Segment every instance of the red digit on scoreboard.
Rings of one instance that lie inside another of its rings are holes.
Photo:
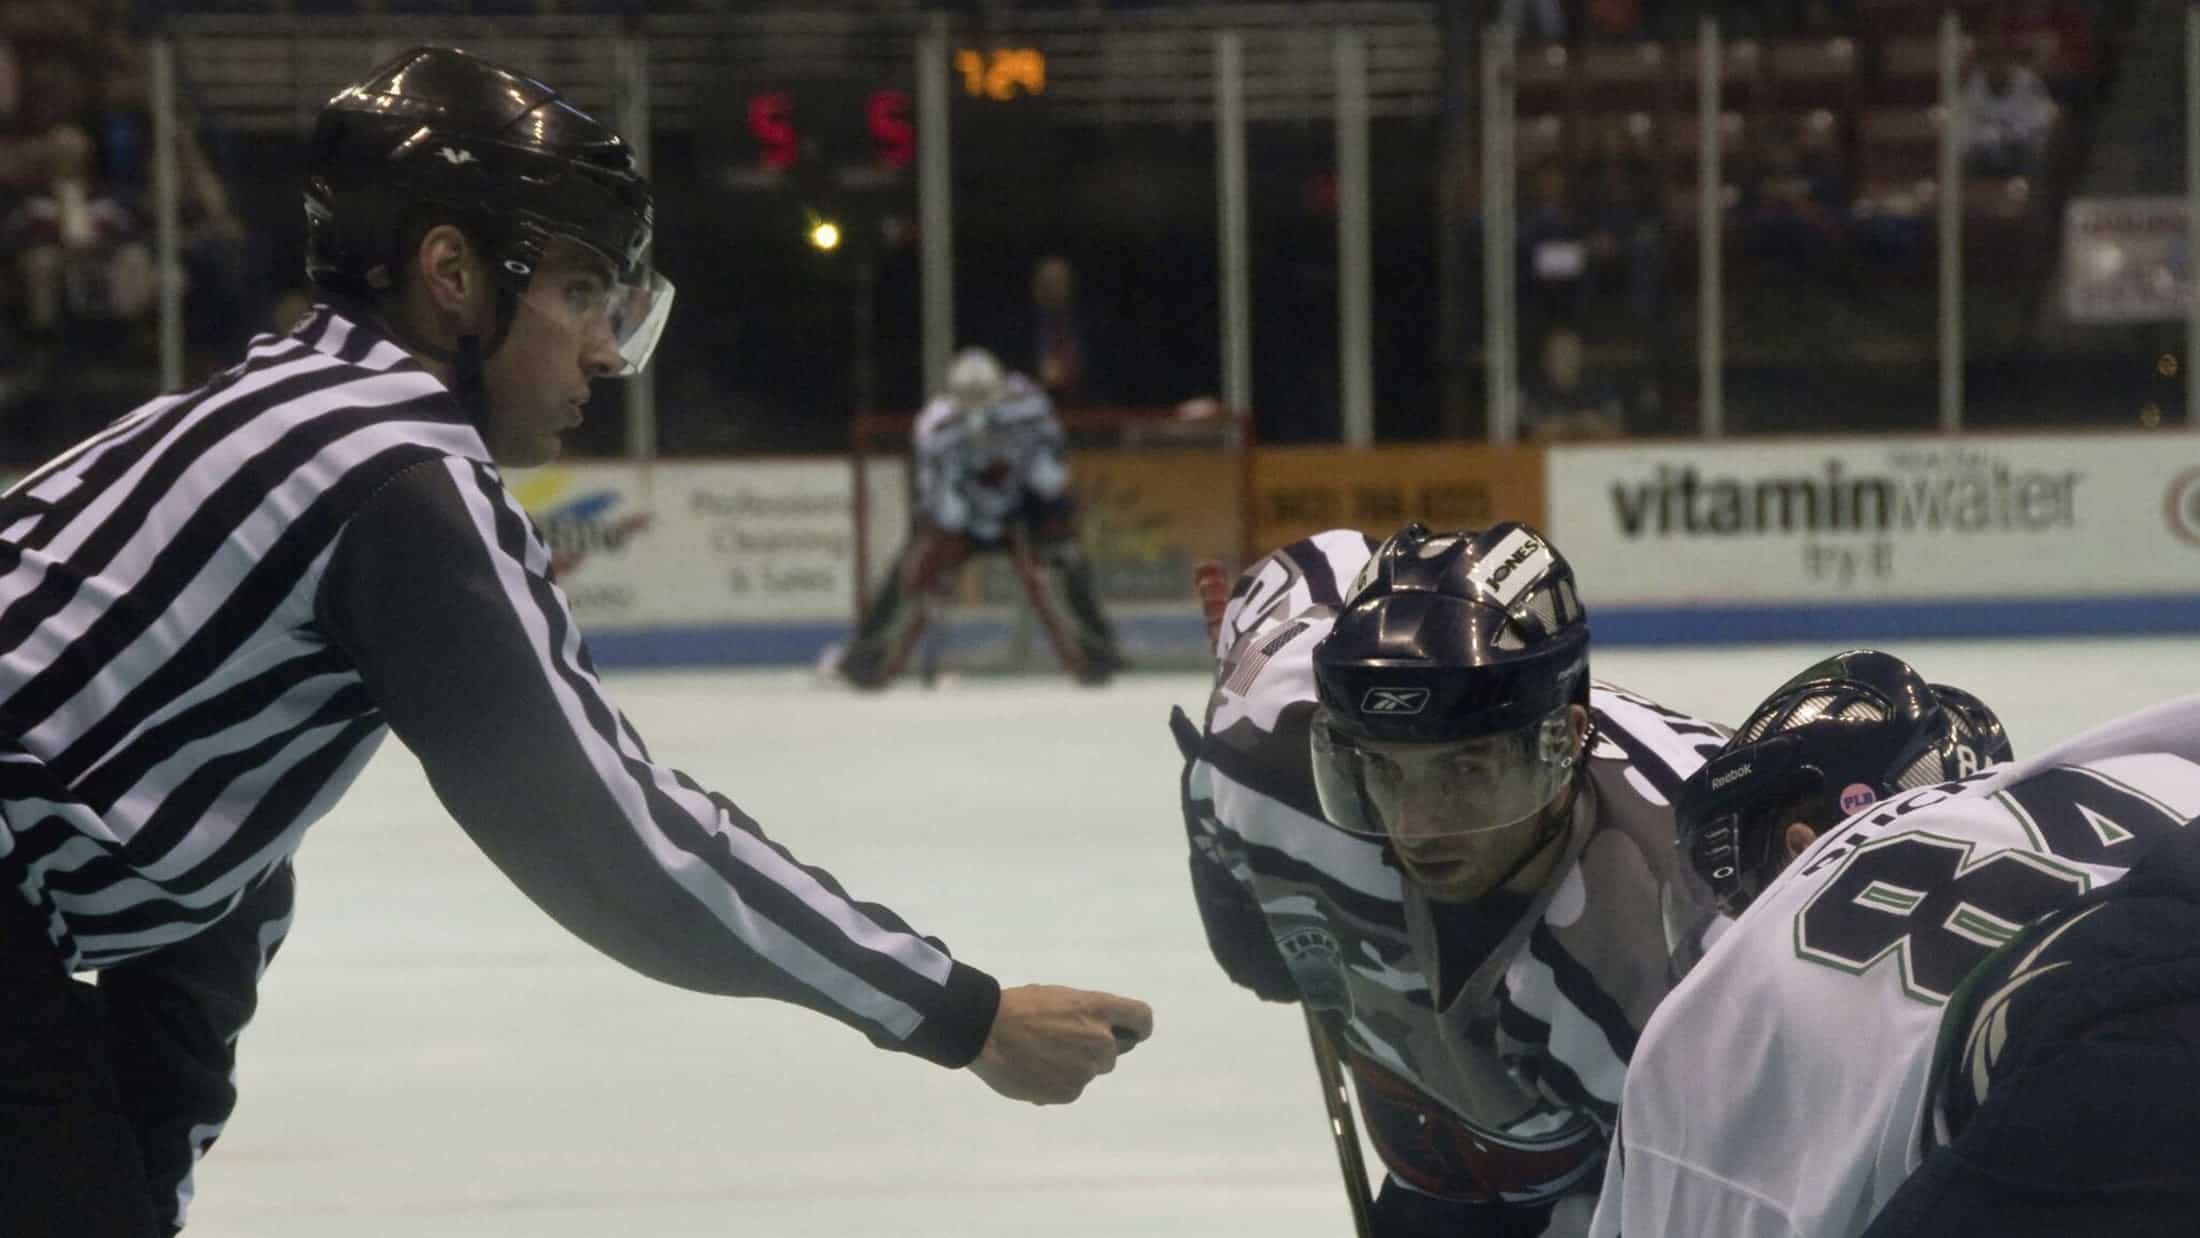
[[[759,164],[770,170],[783,172],[793,167],[799,157],[799,138],[795,127],[793,97],[786,91],[770,91],[751,96],[748,103],[748,128],[760,147]]]
[[[875,152],[880,161],[894,168],[905,168],[912,162],[915,150],[915,128],[909,117],[910,101],[906,93],[892,88],[871,91],[866,104],[866,117]]]

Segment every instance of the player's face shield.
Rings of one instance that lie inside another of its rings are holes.
[[[1321,805],[1328,821],[1349,833],[1390,839],[1407,858],[1448,857],[1460,851],[1460,840],[1535,821],[1562,790],[1575,763],[1575,744],[1565,708],[1524,727],[1490,736],[1443,743],[1376,742],[1341,731],[1325,711],[1317,711],[1310,728],[1311,759]]]
[[[555,326],[578,337],[591,356],[615,357],[605,377],[628,377],[640,372],[652,355],[668,318],[675,294],[674,285],[653,270],[641,269],[628,279],[619,278],[613,263],[594,249],[562,239],[546,247],[543,258],[519,294],[523,306]]]

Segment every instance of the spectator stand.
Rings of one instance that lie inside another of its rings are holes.
[[[2086,155],[2092,109],[2131,6],[2109,6],[2106,17],[2059,0],[1857,0],[1852,4],[1712,6],[1744,34],[1718,44],[1719,238],[1728,308],[1719,321],[1723,360],[1743,378],[1801,367],[1930,371],[1936,359],[1941,147],[1953,100],[1942,98],[1940,19],[1953,12],[1964,32],[1962,70],[1981,118],[1958,137],[1970,152],[1954,188],[1970,346],[2005,352],[2030,340],[2056,266],[2055,236],[2064,202]],[[1533,369],[1542,333],[1530,319],[1551,312],[1550,280],[1555,186],[1565,183],[1585,247],[1593,189],[1610,203],[1619,162],[1655,169],[1649,200],[1657,240],[1627,251],[1630,258],[1654,253],[1662,269],[1648,292],[1639,278],[1582,280],[1563,321],[1580,334],[1591,369],[1656,374],[1667,394],[1665,416],[1632,418],[1634,426],[1695,431],[1703,422],[1683,357],[1700,311],[1702,119],[1700,113],[1702,49],[1690,33],[1654,19],[1619,32],[1590,27],[1545,40],[1531,21],[1515,54],[1521,365]],[[2000,111],[1978,104],[1988,74],[2015,80]],[[1744,418],[1738,429],[1803,428],[1801,422]]]
[[[36,460],[169,385],[202,375],[262,326],[248,240],[229,204],[227,185],[201,138],[188,91],[173,92],[182,122],[174,130],[176,281],[162,279],[161,247],[154,58],[127,4],[61,4],[17,0],[0,6],[0,208],[0,247],[11,271],[0,358],[0,464]],[[164,358],[162,325],[182,327],[174,361]],[[171,285],[182,295],[174,314],[161,312]]]

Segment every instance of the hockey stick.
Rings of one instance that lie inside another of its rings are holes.
[[[1313,1011],[1302,1006],[1340,1167],[1358,1238],[1372,1238],[1371,1192],[1358,1134],[1336,1051],[1327,1030]]]

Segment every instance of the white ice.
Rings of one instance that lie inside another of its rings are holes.
[[[688,1238],[692,1236],[1002,1235],[1334,1238],[1351,1232],[1301,1021],[1232,987],[1209,958],[1187,885],[1167,707],[1205,699],[1198,675],[1135,675],[1099,692],[1048,680],[976,680],[867,698],[827,689],[804,672],[619,675],[611,688],[656,753],[741,803],[780,841],[1009,983],[1044,981],[1117,990],[1153,1003],[1158,1033],[1072,1107],[1037,1109],[999,1100],[972,1077],[873,1049],[852,1031],[795,1007],[682,993],[626,973],[565,934],[505,883],[440,809],[412,759],[392,743],[301,851],[299,919],[241,1047],[239,1111],[199,1173],[194,1238]],[[2000,710],[2022,752],[2200,684],[2200,643],[2163,639],[1891,645],[1934,679],[1973,688]],[[1728,722],[1822,648],[1763,647],[1598,653],[1599,676]]]

